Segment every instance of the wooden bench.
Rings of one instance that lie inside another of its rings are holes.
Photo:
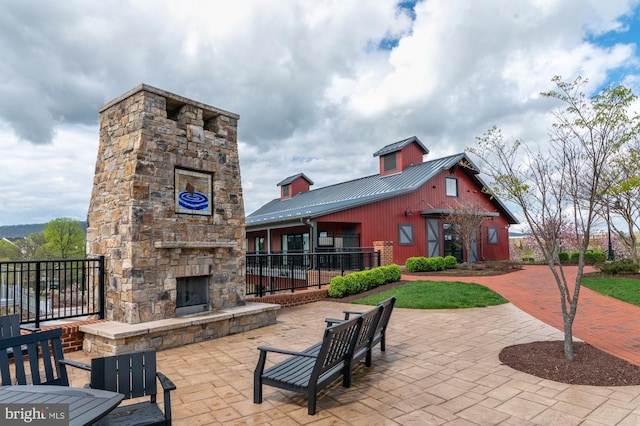
[[[381,309],[381,314],[378,321],[375,324],[375,329],[373,330],[369,339],[364,346],[354,352],[354,363],[361,359],[366,353],[366,366],[369,367],[372,365],[372,350],[375,345],[380,344],[380,349],[382,352],[386,351],[386,330],[397,298],[393,296],[377,304],[377,308]],[[326,319],[326,322],[330,325],[344,321],[349,320],[352,315],[363,315],[363,313],[358,311],[344,310],[344,320],[330,319]]]
[[[0,367],[1,385],[25,385],[32,384],[36,385],[47,384],[69,386],[66,364],[87,370],[87,365],[70,360],[64,360],[61,338],[62,329],[53,329],[47,331],[39,332],[0,339]],[[11,357],[9,353],[18,354],[25,348],[26,356]],[[13,369],[9,366],[13,363]]]
[[[383,307],[379,305],[359,315],[362,319],[362,325],[358,334],[352,356],[349,362],[349,369],[344,373],[348,375],[347,381],[350,386],[352,379],[352,369],[360,360],[366,357],[367,361],[367,367],[371,367],[371,358],[370,354],[372,342],[377,331],[383,312]],[[346,321],[328,318],[325,320],[329,326]]]
[[[363,321],[362,316],[357,316],[351,319],[326,328],[322,342],[303,351],[298,352],[268,347],[258,347],[260,354],[257,366],[254,372],[254,403],[262,404],[262,386],[267,385],[308,395],[308,415],[315,415],[316,409],[317,393],[342,376],[344,387],[349,387],[351,361]],[[290,355],[290,357],[265,370],[267,356],[269,352]]]

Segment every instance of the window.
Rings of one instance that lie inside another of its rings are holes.
[[[318,233],[318,247],[333,247],[334,245],[334,238],[333,234],[331,235],[326,231],[322,231]]]
[[[383,158],[383,171],[385,172],[392,171],[397,169],[397,153],[390,153],[392,154],[385,155]]]
[[[498,244],[498,228],[496,227],[488,227],[488,233],[487,231],[488,239],[488,244]]]
[[[413,225],[407,224],[398,224],[398,245],[414,245]]]
[[[309,233],[302,234],[291,234],[289,235],[285,234],[281,236],[282,252],[297,253],[309,252]]]
[[[282,188],[282,196],[285,197],[289,197],[290,193],[290,186],[289,184],[287,185],[283,185]]]
[[[458,195],[458,187],[457,183],[458,183],[457,179],[448,177],[445,179],[446,187],[446,196],[451,197],[457,197]]]
[[[258,236],[254,238],[254,251],[257,253],[264,253],[265,251],[265,241],[264,237]]]

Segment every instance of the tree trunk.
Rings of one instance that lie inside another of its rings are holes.
[[[572,326],[573,320],[566,315],[565,314],[564,319],[564,354],[566,359],[572,362],[575,358],[573,342],[572,337]]]

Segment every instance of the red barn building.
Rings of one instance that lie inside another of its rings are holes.
[[[509,260],[509,225],[518,223],[506,206],[495,197],[488,195],[478,169],[464,153],[427,161],[422,161],[428,150],[416,136],[386,146],[372,155],[379,158],[380,170],[377,174],[321,188],[311,190],[312,181],[302,173],[285,179],[279,183],[280,196],[246,217],[247,253],[271,253],[337,251],[359,247],[374,247],[374,242],[392,244],[394,264],[404,264],[408,257],[419,256],[430,257],[452,255],[461,261]],[[466,253],[452,227],[446,220],[462,202],[468,201],[484,206],[484,218],[471,253]]]

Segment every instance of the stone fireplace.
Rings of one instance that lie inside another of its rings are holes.
[[[104,105],[100,110],[100,139],[93,190],[88,215],[87,244],[88,256],[106,255],[107,319],[128,324],[137,324],[241,306],[245,304],[244,210],[237,144],[237,129],[238,115],[143,84]]]
[[[106,320],[80,326],[84,336],[83,351],[99,355],[110,355],[148,349],[161,350],[242,332],[275,323],[279,305],[245,302],[245,220],[237,144],[237,127],[238,115],[143,84],[108,103],[100,109],[100,139],[92,194],[88,213],[87,250],[89,256],[105,255],[106,276]]]

